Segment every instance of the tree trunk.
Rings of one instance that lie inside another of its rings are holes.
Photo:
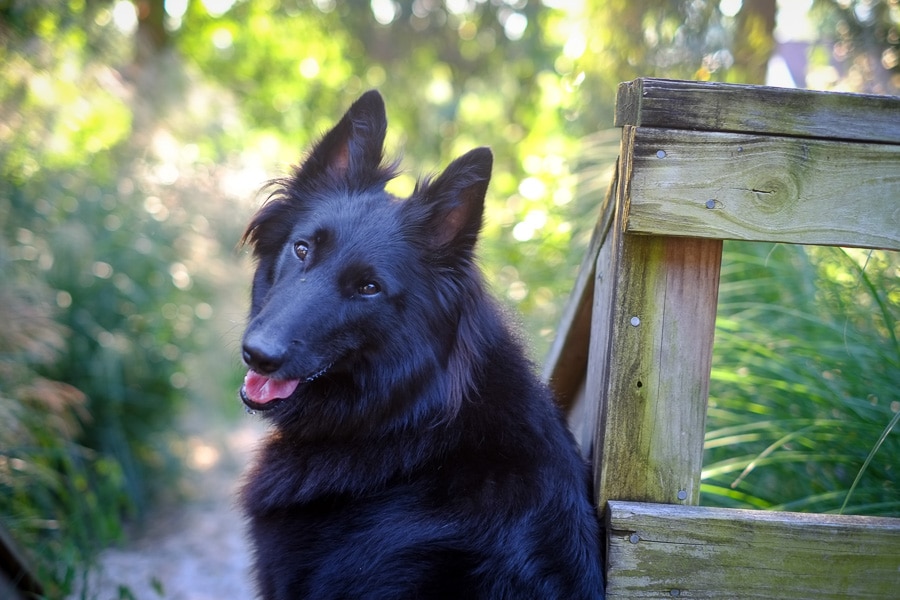
[[[775,46],[773,34],[776,21],[776,0],[744,0],[742,7],[737,16],[737,24],[733,49],[735,61],[734,71],[740,83],[755,84],[765,84],[767,66]]]
[[[135,38],[135,62],[139,65],[145,64],[154,58],[168,45],[169,35],[165,27],[165,13],[164,0],[134,0],[138,18],[138,26]]]

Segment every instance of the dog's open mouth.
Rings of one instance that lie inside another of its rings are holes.
[[[300,379],[286,380],[276,380],[249,369],[246,375],[240,392],[241,398],[248,406],[254,409],[262,409],[267,408],[269,404],[276,400],[286,398],[293,394],[300,383]]]
[[[301,383],[308,383],[325,374],[332,365],[328,365],[312,375],[302,379],[291,379],[285,380],[275,379],[261,374],[251,369],[247,373],[240,391],[240,398],[248,408],[255,410],[265,410],[272,407],[278,401],[290,397]]]

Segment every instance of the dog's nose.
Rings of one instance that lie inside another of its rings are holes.
[[[250,368],[260,374],[267,375],[275,372],[281,367],[284,361],[284,355],[271,347],[267,348],[265,344],[255,343],[251,340],[245,340],[242,347],[243,360]]]

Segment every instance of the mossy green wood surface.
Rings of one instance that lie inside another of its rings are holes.
[[[900,590],[900,519],[757,511],[618,502],[610,502],[606,514],[608,533],[608,598],[721,598],[814,599],[896,599]]]
[[[579,390],[583,386],[588,360],[588,352],[593,299],[596,257],[609,231],[613,216],[617,184],[616,169],[603,199],[598,199],[599,216],[572,290],[558,327],[556,336],[546,359],[543,378],[552,388],[557,402],[565,411],[572,412]]]
[[[693,503],[699,500],[699,483],[722,245],[720,240],[635,236],[623,232],[624,218],[629,199],[630,137],[624,135],[615,220],[598,257],[590,359],[586,390],[588,402],[595,398],[599,405],[598,430],[595,441],[595,486],[599,507],[609,499]]]
[[[807,244],[900,249],[900,145],[856,143],[766,136],[644,128],[634,130],[632,192],[626,223],[628,232]]]
[[[636,126],[678,129],[739,132],[880,142],[900,144],[900,97],[826,92],[710,82],[679,81],[645,78],[619,84],[615,126]]]
[[[589,397],[587,392],[588,362],[605,362],[605,358],[597,358],[593,344],[592,325],[594,314],[595,282],[601,280],[605,262],[600,261],[599,272],[597,265],[599,255],[603,254],[602,249],[610,247],[606,242],[609,236],[615,211],[618,176],[614,175],[605,196],[589,248],[586,253],[558,335],[560,336],[551,352],[545,374],[549,379],[559,402],[568,412],[568,423],[585,459],[590,460],[592,452],[600,400],[595,390]]]
[[[593,466],[594,497],[599,509],[605,505],[598,498],[606,499],[610,462],[605,454],[603,437],[610,411],[609,386],[612,359],[611,354],[614,342],[611,324],[614,317],[613,304],[615,300],[616,273],[621,255],[621,231],[614,218],[610,230],[596,256],[594,288],[591,300],[591,312],[589,350],[589,362],[585,377],[584,400],[588,407],[584,412],[591,421],[592,428],[585,440],[591,444],[591,462]],[[612,203],[614,217],[618,213],[617,200]]]

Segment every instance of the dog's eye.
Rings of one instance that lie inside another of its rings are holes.
[[[378,283],[372,282],[366,282],[358,287],[358,294],[365,296],[373,296],[381,292],[381,288]]]
[[[301,261],[305,261],[308,255],[309,251],[309,247],[307,243],[303,241],[299,241],[294,243],[294,251],[296,255]]]

